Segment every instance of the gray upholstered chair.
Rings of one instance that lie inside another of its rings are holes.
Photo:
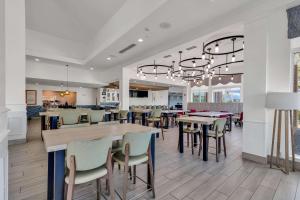
[[[103,122],[103,120],[105,116],[105,110],[92,110],[89,112],[90,118],[90,123],[92,124],[96,124],[100,122]]]
[[[136,166],[147,162],[149,169],[150,173],[151,187],[154,199],[155,197],[154,178],[152,160],[150,148],[149,143],[150,145],[151,133],[146,132],[141,133],[128,133],[124,135],[123,140],[122,150],[118,152],[113,155],[113,161],[125,167],[125,172],[123,186],[123,192],[122,199],[126,199],[126,195],[128,187],[128,171],[131,171],[130,167],[133,167],[133,183],[136,184]]]
[[[119,111],[118,120],[121,122],[119,123],[124,123],[124,121],[128,122],[127,121],[128,110],[121,110]]]
[[[79,112],[74,109],[63,109],[59,111],[60,123],[60,128],[66,128],[75,127],[79,126]]]
[[[223,145],[225,158],[227,156],[226,149],[225,135],[226,129],[225,127],[226,123],[226,118],[222,118],[217,120],[216,120],[213,125],[213,130],[209,130],[208,133],[208,137],[210,138],[214,138],[216,142],[216,160],[218,163],[219,159],[219,154],[221,151],[221,146],[219,146],[218,143],[219,138],[222,139],[223,139]],[[200,150],[199,148],[199,152],[200,154]],[[221,145],[221,143],[219,144]]]
[[[160,109],[153,109],[151,113],[149,118],[147,118],[147,121],[148,127],[151,122],[153,125],[153,127],[159,127],[161,130],[161,132],[163,140],[164,140],[163,123],[162,110]]]
[[[107,178],[108,182],[109,193],[112,199],[114,199],[114,192],[112,174],[111,145],[112,147],[112,137],[105,137],[97,140],[87,141],[76,141],[68,144],[66,152],[67,170],[67,174],[65,178],[65,193],[67,196],[67,200],[71,200],[73,196],[74,186],[80,184],[86,183],[95,180],[97,181],[97,199],[99,199],[101,194],[100,187],[101,182],[100,181],[101,178]]]

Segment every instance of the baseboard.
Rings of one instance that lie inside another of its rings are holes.
[[[244,152],[242,152],[242,158],[248,160],[258,163],[263,164],[267,164],[267,160],[268,161],[266,157],[256,155]]]
[[[8,145],[21,144],[23,144],[27,142],[26,139],[17,139],[13,140],[9,140],[8,142]]]

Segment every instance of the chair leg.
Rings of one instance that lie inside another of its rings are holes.
[[[218,145],[219,147],[218,142],[218,137],[215,138],[216,144],[216,162],[219,162],[219,156]]]
[[[100,179],[98,179],[96,180],[97,184],[97,200],[100,200],[101,198],[101,183]]]
[[[136,184],[136,165],[134,165],[133,168],[133,184]]]
[[[132,169],[130,165],[129,167],[129,175],[131,181],[132,179]]]
[[[187,133],[187,147],[189,147],[189,133]]]
[[[223,142],[224,154],[226,158],[227,155],[226,146],[225,135],[224,133],[223,138]]]
[[[199,148],[198,155],[199,157],[202,149],[202,135],[203,134],[199,133]]]
[[[67,197],[68,184],[66,183],[65,182],[64,193],[64,199],[68,198]]]
[[[192,155],[194,155],[194,138],[192,137],[194,137],[193,133],[189,134],[191,135],[191,145]]]

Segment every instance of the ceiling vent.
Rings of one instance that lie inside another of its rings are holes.
[[[173,56],[171,55],[167,55],[162,58],[168,58]]]
[[[121,54],[124,53],[129,50],[136,46],[136,44],[131,44],[118,52]]]
[[[192,46],[185,49],[189,51],[196,48],[198,47],[196,46]]]

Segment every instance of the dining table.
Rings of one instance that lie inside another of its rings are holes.
[[[228,116],[229,120],[228,126],[229,124],[227,131],[231,132],[232,130],[232,117],[234,114],[230,112],[223,112],[213,111],[209,111],[207,112],[191,112],[187,114],[190,116],[196,116],[205,117],[216,118],[220,118],[224,116]]]
[[[64,189],[65,167],[65,151],[69,143],[73,141],[79,141],[99,139],[108,136],[112,136],[113,141],[121,140],[124,135],[128,132],[141,133],[149,132],[152,133],[150,143],[151,157],[152,155],[153,172],[155,172],[155,134],[161,130],[156,129],[156,128],[144,126],[136,124],[127,123],[125,124],[95,125],[84,127],[69,128],[61,129],[44,130],[42,133],[45,148],[48,154],[48,170],[47,193],[47,200],[64,200]],[[148,170],[148,177],[147,179],[148,185],[152,185],[150,183],[149,167]]]
[[[183,129],[184,123],[193,123],[197,128],[199,124],[200,125],[202,126],[202,131],[203,135],[202,140],[203,140],[202,145],[203,149],[202,151],[203,157],[203,161],[207,161],[208,159],[208,134],[209,126],[213,124],[215,120],[220,119],[218,118],[207,117],[191,116],[185,116],[177,118],[177,121],[179,125],[179,147],[179,151],[180,153],[184,153],[184,134]],[[195,143],[197,143],[197,138],[195,133],[194,138]]]
[[[145,126],[146,124],[146,120],[147,116],[149,116],[152,111],[152,109],[135,109],[130,111],[131,113],[131,118],[132,118],[131,120],[132,124],[135,124],[135,119],[136,113],[141,113],[142,117],[142,125]]]

